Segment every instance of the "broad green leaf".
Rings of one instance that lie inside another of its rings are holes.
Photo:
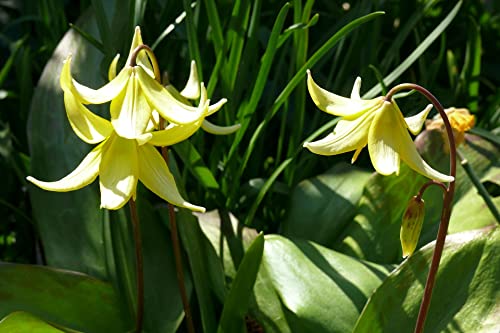
[[[26,332],[35,333],[53,333],[64,332],[60,330],[40,319],[28,313],[19,311],[12,313],[0,320],[0,333],[22,333]]]
[[[326,332],[350,332],[367,300],[372,293],[382,282],[390,272],[391,267],[378,265],[362,261],[328,249],[311,242],[299,240],[294,241],[277,235],[266,235],[265,240],[265,247],[260,271],[254,288],[255,300],[251,308],[253,317],[263,326],[265,332],[313,332],[317,333]]]
[[[23,311],[28,312],[48,322],[80,331],[89,332],[124,332],[132,327],[128,314],[111,285],[81,273],[39,266],[1,263],[0,268],[0,287],[2,297],[0,297],[0,317],[3,317],[15,311]]]
[[[456,234],[447,237],[443,254],[435,285],[431,304],[425,326],[425,332],[498,332],[500,328],[500,321],[498,320],[500,293],[500,229],[496,227]],[[371,333],[394,332],[413,332],[434,247],[433,242],[415,253],[398,267],[371,296],[358,321],[354,330],[355,333],[367,332]]]
[[[226,297],[219,325],[218,333],[229,332],[233,333],[240,332],[247,332],[244,328],[245,321],[245,317],[247,313],[250,299],[257,275],[260,266],[264,248],[264,236],[261,232],[247,250],[239,267],[229,292]]]
[[[297,185],[292,194],[288,212],[288,219],[283,222],[282,234],[289,237],[297,237],[313,241],[330,248],[334,245],[345,225],[351,221],[356,212],[356,206],[361,196],[363,188],[371,173],[350,165],[341,163],[334,166],[325,173],[303,181]]]

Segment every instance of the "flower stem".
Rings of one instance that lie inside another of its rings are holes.
[[[195,333],[194,325],[191,311],[185,285],[184,275],[182,261],[182,257],[176,221],[176,217],[173,204],[168,203],[169,218],[172,243],[174,254],[176,270],[176,274],[178,283],[179,290],[182,301],[187,325],[188,333]],[[168,147],[161,147],[161,153],[166,163],[168,164]],[[160,128],[164,129],[164,121],[162,118],[160,121]]]
[[[136,205],[134,199],[130,199],[129,204],[133,228],[133,233],[135,245],[136,267],[137,302],[136,317],[136,326],[135,333],[141,333],[143,324],[144,304],[144,286],[143,263],[142,244],[140,226]]]
[[[414,333],[419,333],[423,332],[425,322],[431,301],[433,289],[438,269],[444,246],[450,218],[455,187],[455,179],[448,186],[445,192],[443,202],[443,206],[439,228],[435,244],[435,248],[424,291],[424,293],[417,320]],[[445,112],[443,107],[436,97],[426,89],[418,85],[408,83],[398,85],[391,89],[386,96],[386,100],[390,101],[393,95],[400,90],[416,90],[427,98],[434,106],[440,114],[443,120],[448,138],[450,149],[450,175],[456,177],[456,146],[451,125]]]

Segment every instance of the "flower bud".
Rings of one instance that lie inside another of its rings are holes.
[[[416,248],[421,231],[424,219],[425,213],[424,201],[420,197],[414,196],[409,202],[405,211],[402,218],[402,223],[400,233],[400,237],[402,248],[403,256],[404,258],[412,254]]]

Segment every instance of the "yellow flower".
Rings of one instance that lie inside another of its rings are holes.
[[[195,111],[201,115],[196,121],[183,125],[170,126],[163,130],[154,132],[162,134],[153,141],[151,136],[146,139],[130,139],[119,136],[111,122],[93,113],[80,102],[75,95],[71,93],[73,83],[70,79],[69,86],[65,86],[69,72],[70,57],[64,65],[61,76],[61,84],[64,88],[64,99],[67,115],[71,125],[76,134],[84,141],[88,143],[100,143],[87,155],[76,169],[61,180],[53,182],[44,182],[31,177],[26,178],[31,182],[46,190],[61,192],[65,192],[79,189],[91,183],[99,176],[101,199],[101,208],[120,209],[131,197],[135,198],[138,179],[149,189],[163,199],[175,205],[197,211],[205,211],[203,207],[193,205],[184,200],[177,189],[174,179],[161,155],[153,145],[153,142],[159,142],[163,145],[171,145],[186,139],[194,133],[200,126],[209,109],[204,86],[200,100],[200,107]],[[143,133],[140,137],[147,135],[152,133]]]
[[[65,108],[70,123],[77,136],[89,144],[98,144],[83,160],[72,173],[57,181],[45,183],[30,176],[26,179],[45,190],[61,192],[77,190],[91,183],[99,176],[101,199],[101,208],[119,209],[131,198],[135,199],[137,182],[141,181],[146,187],[163,199],[175,205],[204,213],[205,208],[191,204],[183,199],[176,186],[174,179],[161,155],[154,146],[169,146],[184,140],[205,124],[205,118],[218,110],[227,101],[223,99],[214,105],[210,105],[204,85],[198,81],[196,72],[192,71],[185,89],[180,94],[172,87],[164,87],[155,80],[154,76],[158,71],[145,53],[141,51],[136,55],[135,66],[127,65],[116,76],[116,68],[119,56],[115,57],[108,71],[109,83],[97,90],[90,89],[73,80],[70,69],[71,57],[66,58],[61,74],[60,83],[64,93]],[[90,111],[84,104],[100,104],[111,100],[111,122]],[[217,134],[227,134],[236,130],[240,125],[221,127],[208,123],[207,128],[214,127]],[[127,64],[131,63],[132,55],[137,46],[142,45],[140,31],[137,27]],[[158,130],[160,115],[169,122],[165,128]],[[199,99],[198,107],[193,107],[188,99]]]
[[[471,115],[468,109],[464,108],[456,108],[453,107],[445,109],[445,110],[451,125],[453,131],[453,135],[455,139],[455,143],[457,146],[461,144],[465,141],[465,132],[469,130],[474,127],[475,123],[475,119],[474,115]],[[436,130],[440,131],[443,135],[445,142],[448,142],[448,136],[447,136],[443,120],[438,113],[432,120],[427,120],[425,123],[426,130]],[[447,143],[445,149],[449,150]]]
[[[431,104],[420,113],[412,117],[404,118],[396,103],[387,101],[382,97],[366,100],[361,99],[359,94],[361,82],[360,77],[356,79],[350,98],[339,96],[323,89],[314,82],[308,70],[308,89],[312,99],[320,109],[330,114],[342,117],[331,134],[320,140],[313,142],[307,142],[303,145],[314,153],[322,155],[335,155],[351,151],[355,151],[352,161],[354,163],[362,149],[367,145],[372,163],[376,171],[382,175],[399,174],[400,160],[402,160],[417,172],[429,178],[445,182],[453,181],[453,177],[441,173],[431,168],[419,155],[408,131],[416,135],[420,130],[431,108]]]

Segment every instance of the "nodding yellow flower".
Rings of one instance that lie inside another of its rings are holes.
[[[119,209],[131,198],[135,199],[137,182],[141,181],[146,187],[163,199],[177,206],[197,211],[204,212],[205,208],[191,204],[182,198],[165,161],[154,146],[169,146],[187,139],[201,127],[205,127],[217,134],[228,134],[238,129],[239,125],[220,127],[207,122],[204,118],[219,110],[226,101],[222,99],[216,104],[210,105],[204,85],[199,82],[195,64],[191,64],[191,74],[186,87],[180,93],[171,86],[164,87],[154,79],[159,75],[157,65],[153,55],[137,49],[142,43],[140,28],[136,29],[126,66],[116,75],[116,68],[119,56],[115,57],[108,71],[109,83],[96,91],[78,83],[71,76],[71,55],[66,59],[61,72],[60,83],[64,93],[64,103],[68,119],[76,135],[88,144],[98,144],[82,161],[75,170],[62,179],[52,182],[44,182],[30,176],[26,179],[45,190],[65,192],[79,189],[91,183],[99,176],[101,199],[101,208],[112,209]],[[110,110],[111,122],[90,111],[84,104],[99,104],[111,101]],[[159,117],[163,117],[168,122],[165,128],[159,128]],[[197,108],[191,105],[190,99],[199,99]]]
[[[469,110],[465,108],[456,108],[453,107],[445,109],[445,110],[451,125],[453,132],[454,139],[457,146],[465,142],[465,132],[469,130],[474,127],[475,123],[475,116],[470,114]],[[424,123],[427,130],[436,130],[440,131],[443,135],[445,142],[448,142],[448,137],[446,134],[445,126],[442,118],[438,113],[432,120],[428,120]],[[449,150],[447,143],[445,149]]]
[[[327,91],[317,85],[312,78],[310,71],[308,71],[307,85],[311,97],[314,102],[321,110],[333,115],[342,117],[335,127],[334,131],[322,139],[314,142],[307,142],[303,145],[314,153],[322,155],[334,155],[354,151],[352,163],[356,160],[363,148],[368,145],[371,161],[376,171],[382,175],[399,174],[400,159],[419,173],[431,179],[447,182],[454,181],[453,177],[440,173],[429,166],[419,155],[408,131],[415,135],[419,133],[426,118],[432,106],[428,106],[421,112],[415,116],[404,118],[397,104],[393,101],[387,101],[383,96],[368,100],[361,99],[360,95],[361,77],[356,79],[350,98],[343,97]]]

